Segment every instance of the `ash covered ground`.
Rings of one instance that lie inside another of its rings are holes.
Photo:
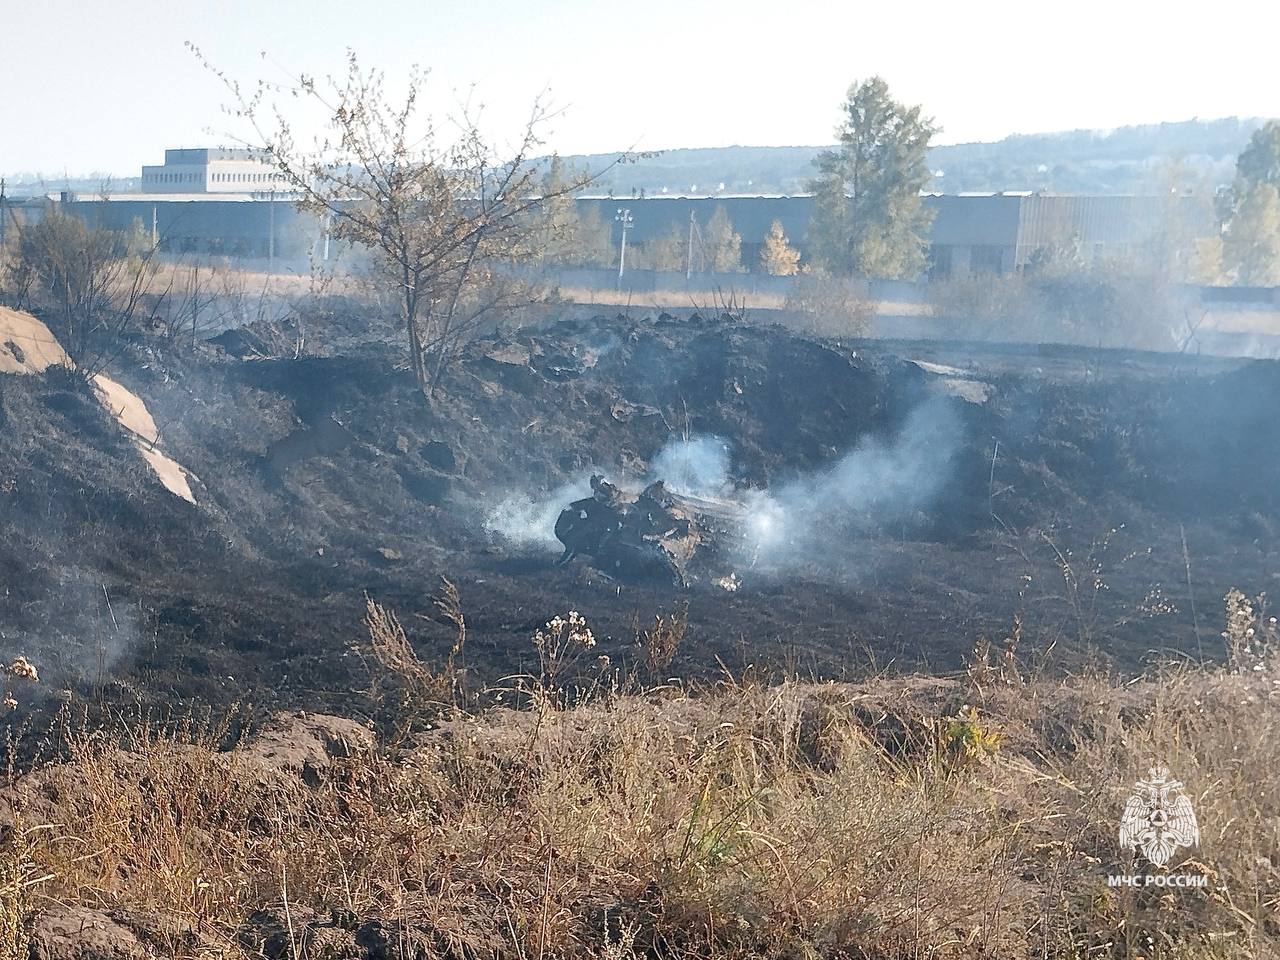
[[[431,601],[441,575],[456,583],[467,618],[466,683],[478,688],[533,666],[532,633],[553,614],[581,610],[613,663],[623,670],[634,657],[634,624],[688,601],[690,629],[670,673],[693,678],[746,673],[849,676],[886,668],[959,670],[979,638],[1005,639],[1020,619],[1020,654],[1057,671],[1100,657],[1127,669],[1161,656],[1217,657],[1222,596],[1231,586],[1268,590],[1279,572],[1280,364],[1088,350],[873,341],[836,343],[740,321],[665,316],[564,321],[472,342],[429,403],[418,392],[393,343],[329,340],[321,355],[289,356],[290,336],[275,327],[234,331],[195,349],[140,342],[112,373],[151,408],[168,454],[193,474],[194,506],[165,490],[86,387],[66,375],[0,377],[0,643],[39,662],[48,686],[92,686],[113,699],[362,712],[371,671],[360,651],[365,595],[395,609],[424,661],[444,655],[454,637]],[[705,558],[689,584],[613,578],[582,556],[560,567],[552,526],[561,507],[586,493],[593,472],[634,487],[658,478],[686,492],[741,503],[748,519],[732,544]]]

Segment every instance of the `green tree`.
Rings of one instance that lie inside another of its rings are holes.
[[[724,206],[717,206],[707,224],[704,234],[708,263],[714,272],[735,272],[741,270],[741,237],[735,230]]]
[[[553,265],[575,265],[580,262],[577,255],[581,245],[582,223],[571,192],[572,186],[561,157],[553,155],[540,181],[540,194],[547,199],[536,209],[535,214],[538,220],[537,247],[533,252],[537,262]]]
[[[800,253],[791,246],[779,220],[775,219],[772,222],[763,242],[760,253],[761,268],[768,274],[776,276],[790,276],[797,273]]]
[[[937,129],[931,119],[923,116],[919,105],[908,107],[892,99],[886,82],[878,76],[851,86],[844,107],[845,119],[837,131],[840,147],[820,154],[815,162],[820,172],[813,184],[815,199],[811,237],[815,264],[832,274],[877,277],[908,277],[918,274],[924,267],[931,213],[924,207],[920,193],[932,178],[925,161],[929,143]]]
[[[1239,284],[1264,286],[1280,285],[1280,191],[1270,183],[1261,182],[1253,184],[1241,184],[1236,191],[1235,209],[1224,235],[1224,261]]]
[[[568,267],[609,264],[612,252],[609,225],[604,223],[595,207],[589,205],[584,214],[575,198],[578,187],[590,178],[581,171],[568,169],[559,155],[553,155],[541,179],[540,190],[543,201],[536,210],[537,230],[534,239],[535,248],[531,252],[533,261],[546,265]]]
[[[1237,177],[1249,184],[1267,183],[1280,189],[1280,121],[1271,120],[1253,133],[1249,143],[1237,158]]]
[[[1227,199],[1228,214],[1223,235],[1223,258],[1226,267],[1238,283],[1249,285],[1280,285],[1280,122],[1272,121],[1256,131],[1238,159],[1236,180]]]
[[[579,213],[580,228],[574,262],[581,265],[606,266],[614,263],[616,259],[612,237],[612,223],[604,219],[596,206],[590,204],[584,212]]]
[[[1161,198],[1156,222],[1150,235],[1143,245],[1145,265],[1172,283],[1215,283],[1221,272],[1221,237],[1216,215],[1212,182],[1181,159],[1175,159],[1164,165],[1154,183],[1156,195]]]
[[[1188,283],[1207,285],[1222,284],[1225,273],[1225,256],[1223,239],[1220,233],[1196,239],[1186,265],[1186,279]]]

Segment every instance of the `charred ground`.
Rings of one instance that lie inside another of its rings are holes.
[[[1000,639],[1021,616],[1023,654],[1049,650],[1067,666],[1096,653],[1130,667],[1156,653],[1216,656],[1220,598],[1234,584],[1268,588],[1277,565],[1280,364],[1067,349],[818,341],[775,327],[667,316],[556,322],[471,343],[434,399],[425,403],[391,346],[375,343],[279,360],[291,339],[278,329],[240,330],[193,351],[139,342],[115,375],[148,402],[170,455],[195,474],[196,507],[165,492],[84,385],[66,374],[0,378],[0,619],[5,647],[40,660],[54,684],[89,684],[147,702],[251,700],[260,705],[361,713],[370,673],[359,652],[364,593],[397,610],[424,660],[440,654],[452,639],[429,601],[441,575],[457,583],[468,620],[467,683],[477,686],[531,666],[530,634],[553,613],[582,610],[617,666],[632,657],[633,623],[688,599],[691,626],[673,674],[755,670],[841,675],[884,664],[954,670],[981,635]],[[730,480],[739,492],[782,488],[831,471],[854,449],[897,442],[923,404],[946,411],[951,450],[936,490],[908,509],[846,511],[821,550],[797,551],[783,570],[737,562],[741,588],[730,593],[703,577],[685,592],[663,582],[616,583],[581,560],[560,568],[548,546],[495,533],[490,520],[501,503],[526,498],[545,507],[595,470],[616,479],[641,478],[671,438],[713,436],[727,442]]]

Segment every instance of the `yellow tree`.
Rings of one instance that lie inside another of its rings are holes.
[[[686,263],[686,234],[679,224],[673,224],[667,231],[646,243],[641,260],[648,268],[659,271],[673,271],[684,270]]]
[[[779,220],[775,219],[771,224],[769,230],[764,239],[760,253],[761,268],[768,274],[776,276],[790,276],[798,273],[799,252],[791,246]]]
[[[707,224],[705,235],[705,241],[712,270],[716,272],[736,272],[741,270],[741,237],[735,230],[724,206],[717,206]]]

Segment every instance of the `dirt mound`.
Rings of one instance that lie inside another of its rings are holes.
[[[33,374],[42,372],[52,365],[64,365],[69,361],[61,345],[46,326],[31,315],[0,306],[0,374]]]
[[[165,488],[175,495],[194,503],[187,472],[177,463],[158,449],[160,436],[152,417],[141,399],[104,374],[100,373],[91,376],[94,390],[99,400],[116,418],[124,429],[135,435],[138,454],[149,465]],[[0,374],[40,374],[52,366],[65,368],[68,376],[74,364],[48,328],[36,318],[24,313],[0,307]]]
[[[85,907],[58,905],[40,914],[36,921],[30,937],[29,955],[32,960],[144,960],[154,955],[132,930],[112,917],[106,912]]]
[[[244,750],[244,756],[273,774],[289,774],[302,777],[305,781],[316,781],[327,771],[333,759],[344,759],[373,751],[373,734],[367,727],[346,718],[298,712],[276,717],[258,733],[249,747]]]
[[[142,348],[112,376],[144,401],[169,455],[201,479],[197,506],[177,499],[153,480],[133,452],[134,439],[83,388],[56,376],[0,378],[0,620],[5,648],[32,656],[53,685],[103,682],[129,701],[195,699],[362,713],[372,669],[356,652],[364,593],[398,610],[423,659],[441,657],[453,641],[428,597],[441,574],[458,583],[468,618],[467,673],[473,683],[523,670],[535,655],[528,638],[551,615],[577,609],[590,619],[602,651],[624,670],[634,657],[632,622],[688,599],[691,626],[676,667],[693,671],[789,664],[830,675],[862,661],[955,666],[980,635],[1003,636],[1014,613],[1022,612],[1024,644],[1074,657],[1091,646],[1130,664],[1162,649],[1214,653],[1217,633],[1202,626],[1228,587],[1276,568],[1280,426],[1265,412],[1280,389],[1280,367],[1271,363],[1174,367],[1160,358],[1060,349],[1014,355],[979,346],[901,354],[871,343],[839,344],[731,321],[666,317],[566,321],[472,342],[431,401],[425,402],[390,346],[356,355],[243,360],[216,349]],[[612,579],[583,558],[556,568],[555,516],[581,495],[592,472],[642,485],[661,478],[682,494],[722,493],[754,506],[759,548],[732,557],[733,592],[702,579],[687,587]]]

